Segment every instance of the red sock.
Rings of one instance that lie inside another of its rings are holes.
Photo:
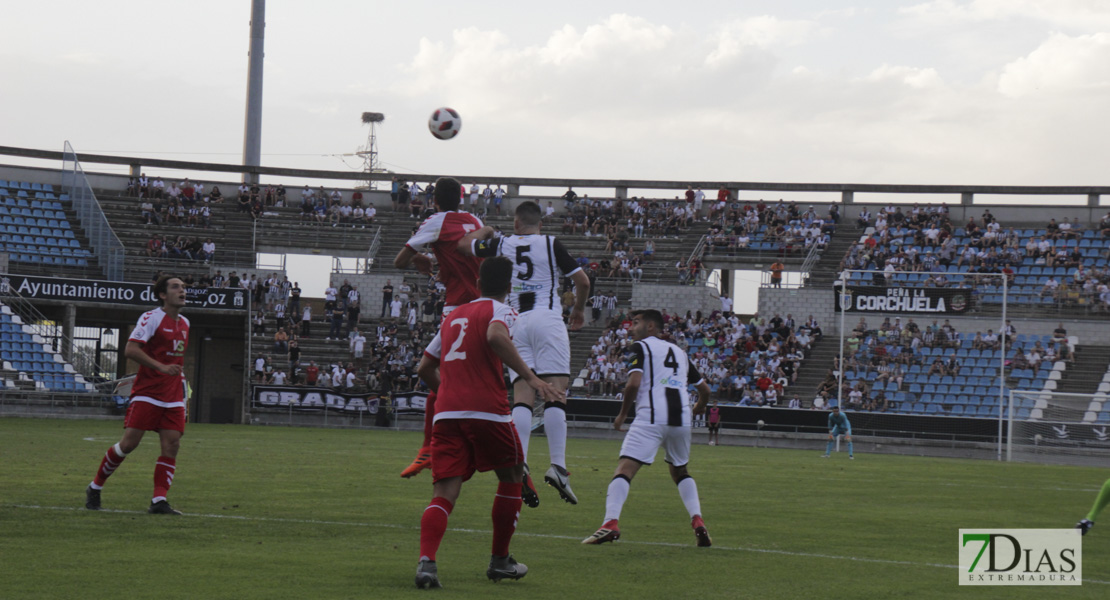
[[[453,509],[452,503],[441,497],[435,497],[425,510],[421,518],[420,541],[420,551],[421,557],[426,557],[434,562],[437,551],[446,531],[449,515]]]
[[[94,485],[99,487],[104,485],[107,479],[122,462],[127,457],[119,449],[117,443],[108,449],[100,465],[93,481]]]
[[[430,391],[425,402],[425,411],[424,438],[422,446],[426,448],[431,446],[432,430],[433,432],[434,407],[437,396],[436,391]]]
[[[522,503],[522,483],[499,482],[492,510],[493,532],[492,555],[497,556],[508,556],[510,542],[516,528]]]
[[[160,456],[157,461],[154,473],[154,484],[153,501],[164,500],[172,483],[175,472],[175,459],[164,456]]]

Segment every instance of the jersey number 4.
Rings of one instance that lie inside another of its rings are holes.
[[[455,339],[449,351],[444,358],[444,362],[455,360],[466,360],[466,351],[458,351],[463,343],[466,333],[468,325],[468,318],[458,318],[451,322],[451,326],[458,326],[459,330],[458,335]]]

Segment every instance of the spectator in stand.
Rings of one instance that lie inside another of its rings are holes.
[[[283,326],[280,325],[274,337],[274,344],[273,348],[275,352],[284,354],[288,352],[289,348],[289,338],[288,334]]]
[[[165,246],[165,242],[160,234],[154,234],[148,241],[146,248],[147,256],[151,258],[162,258],[167,256],[167,250]]]
[[[141,213],[146,225],[161,225],[161,216],[155,211],[153,202],[149,198],[145,198],[141,204]]]

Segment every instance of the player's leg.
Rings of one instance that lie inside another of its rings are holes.
[[[431,442],[435,410],[435,404],[437,396],[437,392],[433,390],[429,392],[425,402],[424,425],[424,438],[420,449],[417,456],[401,473],[401,477],[406,478],[413,477],[431,465]]]
[[[823,456],[825,458],[829,457],[833,448],[836,438],[836,434],[832,432],[829,433],[825,452]]]
[[[159,514],[182,514],[170,506],[166,498],[175,475],[177,454],[180,448],[180,439],[183,432],[173,429],[160,429],[158,432],[160,437],[161,453],[156,462],[153,479],[154,483],[151,505],[148,512]]]
[[[143,429],[127,427],[120,441],[109,448],[104,455],[92,482],[86,488],[86,508],[92,510],[99,510],[101,506],[101,490],[110,476],[119,466],[130,452],[137,448],[145,432]],[[131,416],[131,407],[128,407],[128,416]]]
[[[158,514],[182,514],[172,508],[166,499],[170,487],[174,478],[176,467],[176,457],[180,448],[180,440],[184,430],[186,418],[184,407],[160,409],[161,415],[156,429],[160,438],[161,453],[156,462],[154,473],[154,488],[150,507],[147,512]]]
[[[701,547],[710,547],[712,543],[702,517],[701,505],[696,482],[688,472],[687,466],[689,461],[691,438],[691,429],[687,427],[666,427],[664,442],[665,459],[668,464],[671,477],[677,486],[680,497],[688,513],[697,541],[697,545]]]
[[[431,442],[432,449],[433,497],[421,516],[420,539],[420,555],[415,582],[418,588],[440,587],[436,565],[436,554],[447,529],[448,519],[458,498],[462,482],[474,472],[473,451],[462,432],[459,420],[445,420],[436,425]]]
[[[421,589],[442,587],[439,581],[436,560],[436,554],[447,529],[448,519],[460,492],[463,477],[455,476],[436,481],[433,485],[433,498],[422,514],[420,529],[420,555],[415,580],[416,586]]]
[[[649,425],[637,425],[633,422],[622,444],[618,465],[607,489],[605,518],[601,527],[590,536],[583,540],[582,544],[599,544],[616,540],[620,538],[619,518],[630,491],[631,481],[641,466],[651,464],[663,440],[662,431],[659,426]]]
[[[566,449],[568,433],[565,394],[569,381],[568,377],[560,375],[541,377],[555,387],[563,394],[562,401],[547,402],[544,406],[544,428],[548,441],[551,466],[545,475],[545,481],[557,490],[563,500],[576,505],[578,501],[569,484],[569,472],[566,467]]]
[[[1080,521],[1076,526],[1085,535],[1094,525],[1095,519],[1099,514],[1110,502],[1110,478],[1103,485],[1091,509],[1085,518]]]
[[[850,429],[845,434],[844,439],[847,444],[849,459],[854,459],[853,448],[853,444]]]
[[[565,394],[569,383],[570,363],[569,335],[559,313],[555,311],[544,311],[531,314],[528,320],[527,352],[533,359],[527,363],[546,381],[556,387],[560,394],[558,400],[544,404],[544,429],[548,441],[551,466],[545,475],[545,481],[559,492],[562,499],[572,504],[577,504],[577,498],[570,487],[566,462],[567,428]]]
[[[525,475],[522,450],[515,426],[510,422],[502,423],[475,420],[466,422],[467,432],[474,450],[475,466],[478,471],[493,470],[499,481],[491,512],[493,531],[490,561],[486,576],[495,582],[504,579],[520,579],[529,571],[525,565],[517,563],[509,553],[509,547],[520,517],[523,481]]]

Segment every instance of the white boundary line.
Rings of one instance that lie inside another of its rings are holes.
[[[866,563],[950,569],[958,569],[957,565],[869,558],[750,547],[734,547],[715,545],[711,549],[718,551],[746,552],[848,561]],[[340,526],[395,529],[418,531],[419,527],[393,524],[270,517],[192,513],[184,513],[184,517],[233,520],[255,522]],[[687,548],[694,547],[690,544],[684,544],[664,542],[632,541],[622,538],[621,545]],[[517,531],[514,536],[547,539],[568,540],[579,542],[582,538],[562,535],[521,532]],[[79,507],[61,507],[34,505],[7,505],[13,508],[22,509],[61,511],[86,511]],[[462,528],[448,528],[448,531],[462,533],[491,534],[490,530]],[[103,509],[99,512],[119,514],[146,514],[145,511]],[[1084,578],[1084,583],[1106,584],[1110,586],[1110,581],[1106,581]]]

